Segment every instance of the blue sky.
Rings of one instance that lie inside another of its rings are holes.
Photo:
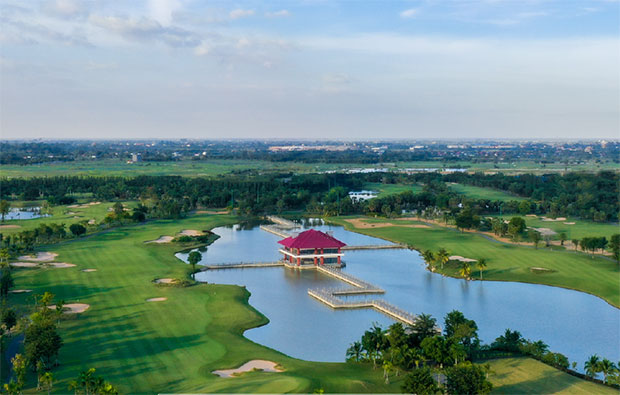
[[[239,2],[176,0],[119,1],[22,1],[0,0],[0,138],[178,138],[182,137],[203,138],[466,138],[476,137],[531,138],[619,138],[620,123],[620,2],[611,0],[561,1],[528,0],[444,1],[243,1]]]

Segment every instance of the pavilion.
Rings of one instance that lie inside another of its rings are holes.
[[[327,264],[341,266],[341,257],[344,255],[340,249],[347,245],[326,233],[312,229],[300,233],[295,237],[289,237],[277,242],[284,247],[279,250],[283,255],[284,261],[297,266],[306,265],[322,265]]]

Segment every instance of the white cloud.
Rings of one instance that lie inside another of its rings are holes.
[[[177,0],[148,0],[148,6],[149,14],[150,18],[158,22],[164,26],[169,26],[173,18],[174,12],[181,8],[181,3]]]
[[[230,10],[229,17],[232,19],[237,19],[247,17],[254,15],[254,10],[244,9],[235,9],[231,11]]]
[[[265,16],[270,18],[287,17],[291,15],[289,11],[285,9],[283,9],[278,11],[272,12],[267,12],[266,11]]]
[[[399,14],[401,18],[412,18],[418,15],[419,11],[418,9],[413,8],[402,11],[400,14]]]
[[[64,18],[68,18],[81,17],[87,15],[88,10],[83,2],[79,2],[75,0],[57,0],[50,3],[46,6],[46,10],[51,14]]]
[[[209,54],[209,53],[211,50],[211,46],[207,43],[203,41],[201,44],[194,48],[194,54],[198,56],[203,56]]]

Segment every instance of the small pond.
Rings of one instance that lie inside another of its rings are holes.
[[[11,208],[9,212],[5,216],[5,220],[22,220],[38,218],[49,216],[40,213],[40,207],[30,207],[28,208]]]
[[[540,339],[549,344],[551,350],[565,354],[572,361],[577,361],[581,370],[585,360],[594,353],[614,361],[620,360],[620,311],[601,299],[585,293],[549,286],[507,282],[489,282],[469,281],[441,276],[426,270],[422,259],[416,251],[404,250],[367,250],[363,251],[347,251],[344,258],[347,264],[343,270],[387,290],[383,298],[393,304],[414,314],[427,313],[438,319],[440,326],[447,312],[457,309],[478,323],[480,340],[489,344],[507,328],[520,331],[524,337],[534,340]],[[371,309],[347,310],[333,310],[306,294],[309,288],[343,286],[342,282],[312,270],[293,270],[280,267],[267,268],[212,270],[197,274],[197,279],[214,283],[243,285],[252,293],[250,304],[271,319],[268,325],[246,331],[245,336],[252,340],[297,358],[318,361],[344,361],[347,347],[359,338],[374,321],[386,326],[394,321]],[[204,252],[202,264],[214,264],[232,262],[270,261],[279,259],[277,236],[247,224],[213,229],[221,237]],[[350,245],[380,244],[386,241],[347,231],[340,227],[316,225],[315,229],[333,231],[335,237]],[[178,258],[186,260],[187,254],[179,253]]]

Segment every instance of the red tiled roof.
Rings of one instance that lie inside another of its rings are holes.
[[[312,229],[300,233],[297,237],[289,237],[277,242],[288,248],[299,248],[303,249],[310,248],[337,248],[346,246],[346,244],[323,232]]]

